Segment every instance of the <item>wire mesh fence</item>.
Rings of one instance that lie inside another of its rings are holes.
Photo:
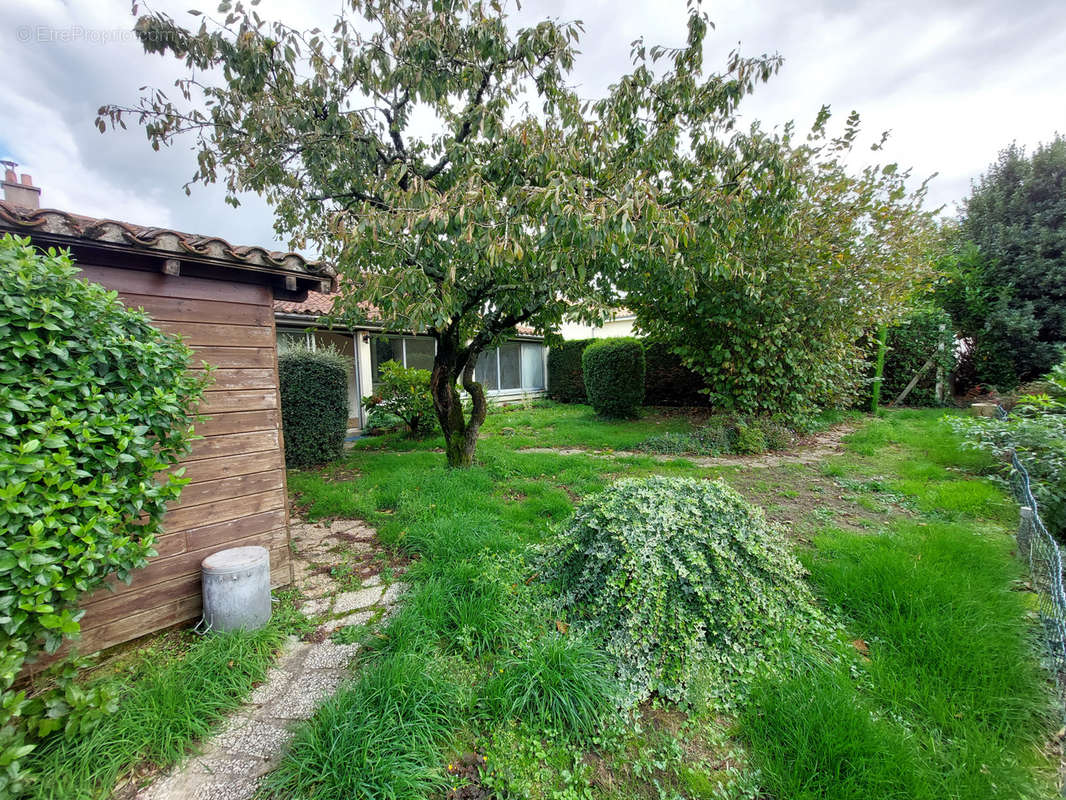
[[[1047,529],[1040,516],[1038,503],[1032,492],[1029,473],[1016,453],[1012,451],[1010,483],[1014,497],[1020,507],[1020,517],[1017,535],[1018,555],[1028,564],[1031,584],[1037,598],[1046,665],[1054,677],[1058,695],[1058,712],[1066,725],[1066,592],[1063,581],[1063,556],[1059,545]],[[1062,781],[1064,770],[1060,764],[1060,788],[1066,797],[1066,782]],[[997,407],[997,416],[1006,420],[1007,412],[1001,407]]]

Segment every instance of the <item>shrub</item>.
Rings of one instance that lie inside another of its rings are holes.
[[[640,451],[661,454],[687,454],[711,456],[730,454],[743,454],[747,455],[787,449],[795,439],[795,432],[785,425],[768,418],[723,415],[712,417],[689,433],[672,432],[653,436],[639,443],[635,448]]]
[[[168,503],[179,498],[182,472],[164,473],[188,451],[194,409],[208,380],[185,371],[192,352],[176,338],[153,328],[146,314],[125,308],[111,291],[81,279],[66,253],[36,251],[28,241],[7,236],[0,240],[0,498],[0,528],[4,533],[4,547],[0,552],[0,782],[0,795],[18,793],[24,785],[17,760],[33,748],[12,725],[22,710],[25,695],[8,691],[25,661],[43,648],[53,653],[64,638],[79,634],[79,598],[104,584],[111,575],[127,581],[132,571],[146,564]]]
[[[563,342],[550,348],[547,359],[548,394],[554,400],[565,403],[587,403],[587,398],[582,368],[582,355],[586,347],[594,340],[584,339]]]
[[[701,376],[683,364],[681,360],[666,343],[644,342],[646,367],[644,404],[648,405],[663,406],[705,406],[709,403],[707,395],[704,391],[704,382]]]
[[[799,563],[780,534],[768,524],[762,513],[721,481],[658,477],[622,480],[581,504],[550,562],[565,606],[580,623],[604,638],[607,653],[615,660],[622,685],[634,701],[654,692],[678,700],[695,671],[717,673],[725,681],[752,678],[757,662],[785,649],[786,631],[818,618]]]
[[[605,417],[620,418],[636,416],[644,398],[644,383],[646,367],[643,345],[638,339],[630,337],[621,337],[596,340],[588,345],[581,356],[584,381],[589,403],[597,413]]]
[[[1051,533],[1061,541],[1066,540],[1066,402],[1056,397],[1066,393],[1066,361],[1051,371],[1043,381],[1049,391],[1043,394],[1019,397],[1010,416],[1005,420],[983,417],[974,418],[962,417],[951,420],[951,426],[975,447],[999,455],[1015,450],[1031,478],[1031,489],[1039,505],[1040,516]],[[1009,471],[1009,462],[1004,462],[1004,470]]]
[[[606,712],[613,704],[609,664],[605,656],[583,637],[562,634],[551,631],[524,647],[518,655],[505,658],[497,664],[498,670],[487,686],[488,703],[496,714],[520,720],[537,728],[551,728],[589,738],[596,733]]]
[[[429,386],[431,374],[429,370],[403,367],[399,362],[389,360],[381,364],[378,384],[373,395],[363,399],[365,406],[375,412],[384,412],[402,420],[411,435],[418,436],[429,432],[435,419],[435,409]]]
[[[310,351],[302,348],[295,348],[279,356],[278,363],[286,462],[289,467],[301,468],[322,464],[339,456],[342,452],[348,424],[348,361],[343,355],[331,350]]]

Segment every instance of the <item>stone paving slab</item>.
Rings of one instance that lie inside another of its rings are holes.
[[[301,608],[306,615],[322,619],[314,642],[302,642],[291,636],[264,681],[216,735],[202,745],[200,754],[137,793],[134,800],[252,800],[261,778],[278,764],[293,733],[293,724],[310,718],[319,704],[332,695],[350,677],[349,666],[361,647],[357,644],[337,644],[327,636],[339,628],[389,617],[407,585],[398,582],[387,585],[379,573],[364,577],[358,590],[340,593],[329,575],[318,571],[325,558],[336,564],[373,550],[374,530],[353,519],[318,525],[296,522],[291,526],[296,584],[305,599]]]

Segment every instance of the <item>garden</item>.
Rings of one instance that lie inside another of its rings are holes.
[[[777,73],[780,57],[731,55],[719,73],[703,64],[710,20],[695,3],[674,46],[632,43],[632,67],[594,101],[579,97],[569,80],[583,25],[550,19],[517,31],[500,3],[356,2],[361,28],[342,15],[331,35],[266,22],[239,2],[188,30],[163,13],[140,17],[136,30],[146,52],[173,56],[190,71],[177,100],[148,89],[139,106],[101,106],[100,132],[136,119],[156,150],[194,133],[198,182],[257,192],[275,208],[277,229],[335,263],[343,279],[334,310],[315,324],[426,332],[435,345],[432,371],[386,362],[360,393],[366,426],[349,442],[351,360],[327,349],[283,352],[276,368],[292,523],[284,539],[300,568],[263,629],[201,636],[177,629],[89,658],[73,655],[88,594],[145,567],[187,482],[179,464],[196,442],[199,403],[212,378],[187,345],[79,274],[68,252],[36,250],[26,239],[0,239],[0,517],[0,798],[180,798],[184,773],[214,768],[246,797],[294,800],[517,798],[556,800],[1049,798],[1060,784],[1063,740],[1045,597],[1019,551],[1010,453],[1026,461],[1048,537],[1066,537],[1062,260],[1043,246],[1066,201],[1066,140],[1000,154],[952,222],[925,208],[926,185],[893,162],[854,168],[864,134],[857,113],[837,122],[824,107],[809,131],[739,125],[738,103]],[[547,338],[547,394],[500,408],[474,374],[480,355],[528,328]],[[268,725],[258,716],[297,651],[322,685]],[[600,323],[625,304],[638,336],[562,341],[563,322]],[[244,757],[218,754],[246,734]],[[423,116],[440,123],[433,135],[411,121]],[[524,91],[535,92],[543,113],[528,111]]]

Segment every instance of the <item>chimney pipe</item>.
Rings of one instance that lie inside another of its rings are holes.
[[[14,169],[17,163],[9,161],[4,161],[5,169],[3,184],[3,198],[6,203],[15,206],[32,209],[39,209],[41,189],[33,185],[32,179],[29,174],[22,174],[20,180]]]

